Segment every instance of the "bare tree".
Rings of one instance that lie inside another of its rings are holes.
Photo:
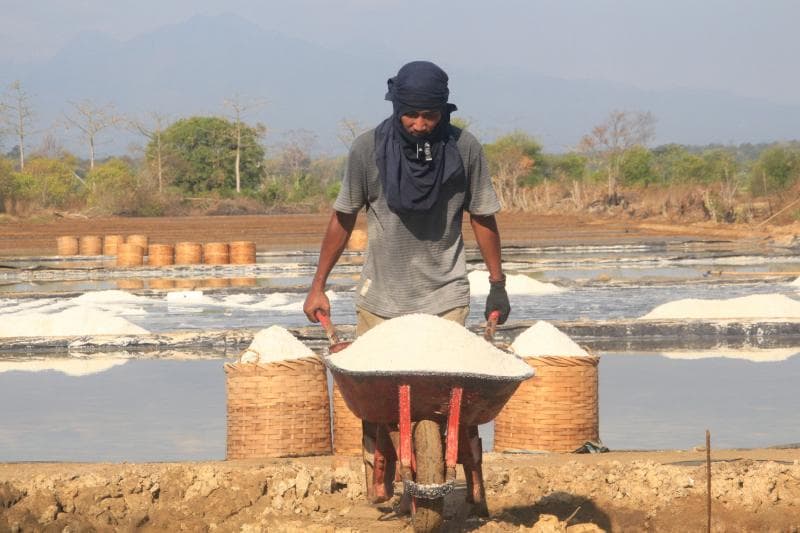
[[[628,111],[615,110],[611,112],[604,122],[594,127],[591,132],[583,137],[579,143],[578,150],[585,153],[596,156],[605,166],[608,184],[608,201],[614,204],[618,203],[617,184],[619,179],[621,162],[626,151],[635,146],[644,146],[652,140],[655,134],[655,118],[650,112]]]
[[[129,119],[127,122],[130,128],[144,136],[153,147],[155,153],[153,155],[155,162],[159,193],[163,193],[163,186],[164,182],[163,173],[163,168],[164,146],[162,140],[162,136],[166,125],[169,121],[169,117],[157,112],[152,112],[148,123],[134,119]]]
[[[304,129],[288,130],[285,135],[285,140],[281,145],[282,150],[279,156],[283,173],[295,178],[307,172],[311,164],[311,153],[316,143],[316,136],[313,132]]]
[[[7,126],[8,130],[12,131],[17,141],[19,156],[19,163],[20,171],[24,171],[25,161],[25,143],[31,127],[34,115],[30,106],[28,94],[23,88],[19,80],[15,80],[8,88],[6,95],[5,101],[0,107],[0,111],[3,111],[2,116]]]
[[[63,114],[66,129],[75,128],[80,131],[89,148],[90,162],[90,170],[94,168],[95,154],[98,135],[104,131],[120,124],[124,120],[115,113],[113,105],[98,106],[87,100],[79,102],[70,102],[73,112]]]
[[[224,105],[232,110],[234,123],[234,137],[236,153],[235,162],[235,171],[236,193],[241,192],[240,165],[241,161],[242,137],[242,116],[248,111],[259,108],[266,104],[266,100],[255,100],[243,102],[239,95],[235,95],[232,99],[224,99]],[[267,130],[263,127],[259,129]]]
[[[338,123],[339,127],[338,130],[337,137],[343,144],[348,150],[355,139],[367,129],[362,123],[355,119],[343,118]]]

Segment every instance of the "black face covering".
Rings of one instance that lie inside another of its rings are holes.
[[[450,178],[464,169],[461,158],[451,134],[450,113],[456,109],[455,105],[447,103],[449,95],[448,78],[445,72],[433,63],[418,60],[403,66],[396,77],[389,79],[386,99],[393,102],[394,113],[377,127],[375,132],[376,162],[387,203],[392,210],[401,213],[427,211],[437,202],[442,185]],[[410,111],[437,110],[442,114],[440,122],[430,134],[423,136],[415,136],[407,132],[400,121],[402,115]]]

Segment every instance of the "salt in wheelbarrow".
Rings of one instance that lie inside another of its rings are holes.
[[[494,419],[519,385],[532,374],[511,377],[490,375],[423,372],[398,372],[375,369],[356,371],[340,368],[330,356],[324,358],[325,365],[329,368],[347,406],[359,418],[383,427],[398,425],[399,437],[392,451],[376,445],[373,465],[385,464],[387,452],[396,454],[405,493],[412,496],[412,518],[415,531],[435,531],[442,524],[443,497],[455,488],[456,464],[464,465],[467,484],[467,499],[481,508],[486,508],[481,466],[482,451],[477,432],[469,430]]]

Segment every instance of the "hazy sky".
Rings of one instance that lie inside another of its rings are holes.
[[[82,31],[101,31],[122,40],[201,14],[235,13],[261,26],[333,48],[352,42],[391,53],[401,60],[427,58],[449,65],[527,65],[542,74],[563,78],[587,78],[614,81],[649,89],[682,87],[720,90],[779,103],[800,104],[800,69],[796,68],[800,49],[800,1],[794,0],[508,0],[419,1],[415,0],[290,0],[286,1],[242,0],[215,1],[209,0],[0,0],[0,62],[25,62],[47,58]]]

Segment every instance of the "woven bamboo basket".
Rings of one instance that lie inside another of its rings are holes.
[[[597,442],[599,438],[598,394],[598,357],[541,356],[524,358],[527,363],[535,369],[535,376],[522,383],[495,420],[494,451],[533,451],[572,452],[588,441]]]
[[[79,249],[78,238],[75,236],[60,236],[56,238],[57,242],[57,255],[62,256],[70,256],[77,255]]]
[[[103,255],[108,256],[114,256],[117,254],[118,246],[125,242],[125,238],[121,235],[114,234],[112,235],[105,235],[103,239]]]
[[[250,241],[235,241],[230,243],[229,244],[229,251],[230,255],[229,259],[231,264],[256,264],[256,247],[254,242]]]
[[[116,265],[120,267],[141,266],[143,263],[143,248],[137,244],[123,243],[118,246],[116,261]]]
[[[348,250],[355,251],[365,251],[367,247],[368,241],[368,236],[366,231],[359,229],[353,230],[349,239],[346,246]]]
[[[189,265],[200,264],[202,259],[202,244],[195,242],[178,242],[175,246],[175,265]]]
[[[347,406],[337,385],[334,383],[333,396],[333,445],[334,453],[338,455],[362,455],[362,421],[353,414]]]
[[[148,265],[155,266],[164,266],[173,265],[175,260],[174,257],[174,247],[169,244],[150,244],[148,248]]]
[[[229,251],[229,245],[226,243],[213,242],[211,243],[207,243],[203,245],[203,262],[206,264],[228,264],[230,256]]]
[[[142,234],[133,234],[126,237],[125,243],[139,245],[143,250],[147,250],[149,241],[147,236]]]
[[[103,242],[102,237],[94,235],[88,235],[84,236],[81,236],[79,240],[79,254],[85,256],[96,256],[102,254]]]
[[[331,454],[330,409],[325,366],[316,356],[301,359],[282,361],[267,364],[249,363],[225,363],[227,398],[227,459],[282,457]]]

